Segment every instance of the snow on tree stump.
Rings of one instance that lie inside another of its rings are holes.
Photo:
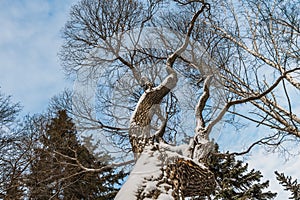
[[[166,144],[160,143],[158,144],[146,145],[144,151],[140,155],[136,162],[136,163],[127,180],[118,193],[115,200],[121,200],[128,199],[133,200],[154,199],[158,200],[167,199],[177,200],[182,199],[185,197],[202,197],[212,193],[216,187],[214,176],[210,170],[200,163],[193,161],[184,154],[185,148],[178,148]]]

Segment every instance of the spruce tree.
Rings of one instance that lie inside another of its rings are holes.
[[[247,199],[258,200],[262,200],[273,199],[277,194],[269,191],[265,192],[264,190],[269,187],[269,181],[261,182],[262,175],[260,171],[256,171],[253,169],[249,171],[248,168],[248,164],[236,159],[234,155],[228,153],[220,153],[218,150],[218,145],[216,145],[214,151],[218,153],[212,153],[208,158],[206,162],[209,169],[213,172],[218,185],[212,196],[214,200],[225,199],[238,200]]]
[[[291,193],[293,195],[288,198],[290,199],[299,200],[300,198],[300,184],[296,181],[298,180],[292,180],[292,178],[291,176],[287,176],[283,173],[278,173],[280,172],[275,171],[276,177],[279,182],[284,188],[286,191],[290,191]]]
[[[109,160],[102,159],[101,162],[96,159],[86,147],[80,144],[77,138],[75,125],[70,117],[68,117],[65,109],[58,112],[58,116],[54,118],[45,126],[45,130],[42,135],[39,146],[35,150],[35,159],[32,163],[28,177],[29,198],[34,199],[45,200],[50,198],[57,199],[73,200],[78,199],[91,199],[106,200],[113,199],[117,191],[116,185],[119,184],[120,179],[124,178],[124,173],[118,172],[112,168],[107,168],[98,172],[88,172],[82,169],[81,165],[87,168],[100,169],[100,168],[108,165]],[[101,156],[108,158],[105,154]]]

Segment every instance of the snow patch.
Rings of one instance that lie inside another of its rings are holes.
[[[162,143],[159,144],[160,148],[162,148],[168,151],[178,153],[178,154],[183,156],[187,156],[186,154],[189,147],[189,145],[188,144],[184,144],[177,146],[174,145],[174,146],[168,144]]]
[[[158,198],[160,200],[174,200],[174,198],[170,195],[172,194],[160,194]]]
[[[153,156],[158,152],[155,152],[151,151],[150,147],[145,147],[144,153],[141,154],[140,157],[134,167],[128,179],[124,185],[122,187],[115,198],[115,200],[123,200],[127,199],[129,200],[133,200],[137,199],[136,195],[138,194],[138,189],[142,187],[144,184],[145,180],[158,178],[161,174],[161,163],[158,159],[158,156]],[[147,181],[146,190],[150,191],[156,188],[156,183]]]
[[[147,94],[147,93],[144,92],[141,97],[140,97],[138,102],[136,106],[134,111],[131,116],[132,116],[130,120],[130,125],[135,126],[136,124],[134,122],[134,118],[136,115],[136,113],[139,108],[141,103],[145,98]]]

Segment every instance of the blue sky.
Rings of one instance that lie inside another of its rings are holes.
[[[22,103],[23,109],[23,113],[36,113],[41,112],[45,109],[50,98],[64,89],[71,86],[71,82],[66,80],[58,59],[57,54],[62,43],[60,32],[68,17],[69,9],[77,0],[0,0],[0,24],[1,28],[0,35],[0,90],[6,94],[12,95],[14,101]]]
[[[31,114],[43,112],[46,108],[51,97],[57,94],[66,88],[72,88],[72,83],[66,80],[58,59],[57,54],[62,43],[60,31],[67,20],[70,7],[78,0],[0,0],[0,82],[1,92],[12,95],[14,101],[22,103],[23,109],[23,114]],[[289,175],[296,177],[300,177],[300,163],[298,157],[294,157],[282,164],[285,160],[276,154],[266,154],[262,150],[252,154],[249,160],[251,168],[262,169],[263,174],[268,178],[273,180],[272,189],[278,189],[281,187],[275,182],[274,170],[285,171]],[[286,194],[281,192],[277,199],[287,199]]]

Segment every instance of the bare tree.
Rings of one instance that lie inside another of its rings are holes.
[[[300,120],[297,114],[295,98],[299,89],[299,14],[295,7],[300,4],[296,1],[220,1],[216,2],[187,0],[162,1],[158,0],[137,1],[129,0],[93,1],[83,0],[71,9],[71,16],[64,29],[65,42],[60,55],[66,72],[77,77],[78,86],[72,97],[73,107],[69,110],[78,121],[78,126],[85,130],[98,130],[115,147],[126,153],[132,152],[135,164],[128,179],[115,199],[162,199],[166,196],[175,199],[182,199],[186,197],[209,196],[216,186],[213,173],[202,165],[206,157],[213,152],[213,142],[210,137],[216,125],[228,119],[245,119],[257,125],[270,128],[270,133],[262,133],[258,141],[251,145],[247,151],[235,154],[248,153],[255,144],[280,145],[287,136],[300,137],[298,128]],[[196,123],[191,125],[192,119]]]
[[[25,173],[32,158],[31,155],[31,148],[34,142],[32,135],[25,134],[25,130],[30,127],[19,127],[16,118],[20,110],[20,104],[11,102],[11,96],[7,96],[3,94],[0,94],[0,173],[0,198],[5,199],[22,199],[25,186],[23,183],[23,174]],[[24,118],[24,122],[26,121]]]
[[[16,103],[13,103],[11,99],[11,96],[8,96],[4,94],[0,93],[0,127],[4,125],[8,125],[9,123],[13,122],[20,110],[20,104]]]
[[[34,155],[32,153],[32,149],[36,142],[35,136],[28,132],[30,128],[28,123],[26,126],[20,128],[10,133],[6,133],[6,135],[1,138],[0,151],[1,158],[0,161],[1,170],[0,189],[0,194],[1,198],[6,199],[24,199],[26,195],[26,187],[24,175],[28,173],[28,169],[30,164],[34,159]]]

